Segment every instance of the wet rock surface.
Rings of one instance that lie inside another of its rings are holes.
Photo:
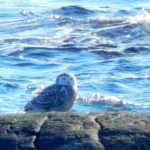
[[[40,113],[24,114],[6,115],[0,116],[0,149],[5,150],[150,150],[150,114],[134,113],[125,112],[109,113],[92,113],[88,114],[78,113],[70,113],[72,112],[64,113],[53,112],[49,113]]]

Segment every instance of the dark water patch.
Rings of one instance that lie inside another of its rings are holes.
[[[18,85],[16,84],[12,84],[8,83],[3,86],[10,89],[17,89],[18,87]]]
[[[138,46],[134,47],[130,47],[125,49],[124,52],[130,54],[134,54],[148,51],[150,50],[150,47],[144,46],[140,47],[142,46]]]
[[[143,11],[143,10],[149,13],[150,13],[150,9],[149,8],[139,7],[134,8],[139,11]]]
[[[23,53],[24,57],[30,57],[35,58],[39,58],[44,57],[42,58],[46,57],[50,57],[54,56],[52,52],[41,50],[43,49],[40,50],[38,49],[36,50],[28,52],[30,51],[24,51]]]
[[[106,59],[102,61],[101,60],[100,64],[107,64],[108,65],[112,63],[113,65],[114,61],[113,59]]]
[[[33,50],[40,50],[53,51],[67,51],[70,52],[68,51],[73,52],[79,52],[83,50],[83,48],[73,47],[67,47],[69,48],[65,47],[52,47],[54,48],[48,47],[25,47],[24,49],[25,51],[28,50],[26,51],[30,50],[28,51]]]
[[[145,65],[144,67],[145,69],[149,69],[149,73],[150,71],[150,65]]]
[[[20,85],[13,82],[13,83],[8,82],[5,81],[1,82],[0,83],[0,84],[4,91],[4,89],[10,90],[14,90],[20,88]]]
[[[22,67],[26,67],[39,66],[39,63],[38,65],[32,62],[33,63],[29,62],[23,62],[21,63],[22,62],[15,64],[15,66]]]
[[[126,58],[119,58],[121,59],[117,59],[115,63],[120,65],[124,65],[131,64],[132,63],[130,59]]]
[[[66,7],[61,7],[61,8],[54,11],[54,13],[55,13],[68,16],[73,16],[77,15],[81,17],[83,17],[79,15],[89,15],[94,13],[94,11],[84,8],[80,6],[64,6]]]
[[[120,15],[118,16],[122,15],[120,16],[124,15],[128,15],[129,14],[127,10],[123,9],[121,10],[120,10],[116,13]]]
[[[16,50],[8,54],[8,56],[17,56],[18,57],[21,53],[23,51],[19,50]]]
[[[108,9],[113,8],[109,6],[99,6],[99,8],[103,8]]]
[[[108,59],[109,58],[122,57],[124,56],[124,53],[117,51],[111,51],[99,50],[95,50],[97,51],[92,51],[92,53],[94,53]]]
[[[112,44],[98,44],[94,46],[98,47],[109,48],[117,48],[119,46]]]
[[[41,64],[31,62],[33,63],[31,63],[25,62],[27,63],[21,63],[15,64],[15,66],[20,67],[30,67],[30,69],[37,69],[44,70],[42,69],[52,68],[50,69],[55,68],[56,68],[60,66],[60,64],[52,63],[48,64],[50,63],[46,64]]]
[[[76,47],[76,43],[66,43],[68,44],[63,44],[62,47],[70,48],[69,47],[71,48]]]

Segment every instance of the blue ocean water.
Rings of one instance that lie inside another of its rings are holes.
[[[0,1],[0,114],[22,112],[25,104],[40,90],[44,87],[54,83],[57,76],[64,72],[69,72],[76,75],[78,82],[78,97],[71,111],[80,112],[109,111],[117,111],[124,110],[141,112],[150,112],[150,4],[149,0],[125,0],[127,1],[119,0],[76,0],[72,1],[68,0],[33,0],[27,1],[11,0]]]

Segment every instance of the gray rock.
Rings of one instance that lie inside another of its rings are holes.
[[[68,150],[69,149],[73,150],[84,149],[90,150],[95,149],[103,150],[104,149],[102,145],[99,141],[98,132],[100,127],[99,126],[95,121],[93,117],[85,114],[84,115],[80,114],[58,113],[47,114],[47,120],[43,125],[35,143],[38,149],[41,149],[46,150],[48,145],[50,146],[50,149]]]
[[[121,113],[106,113],[103,115],[98,115],[97,119],[96,120],[100,125],[101,126],[101,130],[99,132],[99,137],[104,146],[106,150],[150,150],[150,114],[145,114],[131,113],[123,112]]]
[[[87,114],[75,113],[67,112],[69,113],[54,112],[49,113],[35,113],[12,115],[8,115],[0,116],[0,149],[5,150],[150,150],[150,114],[132,113],[125,112],[111,113],[93,113]]]

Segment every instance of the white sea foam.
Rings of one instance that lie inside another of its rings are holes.
[[[92,93],[94,94],[83,96],[79,96],[79,99],[85,102],[105,102],[108,103],[106,102],[110,103],[108,102],[113,103],[125,104],[125,102],[121,99],[119,97],[113,96],[105,96],[99,93]]]
[[[150,107],[150,103],[138,104],[139,103],[134,104],[136,103],[130,103],[116,96],[105,96],[100,93],[94,93],[90,95],[79,96],[78,99],[79,100],[80,100],[86,103],[98,102],[99,103],[104,103],[105,105],[115,107],[115,106],[120,107],[124,106],[137,107],[149,108]]]
[[[60,19],[62,17],[60,15],[54,14],[50,14],[49,17],[51,19]]]
[[[34,12],[32,10],[28,10],[24,9],[19,12],[19,13],[24,16],[33,15],[34,15]]]
[[[136,16],[133,16],[129,17],[129,19],[130,23],[134,24],[138,24],[141,29],[147,32],[150,32],[150,13],[146,12],[143,8]]]

